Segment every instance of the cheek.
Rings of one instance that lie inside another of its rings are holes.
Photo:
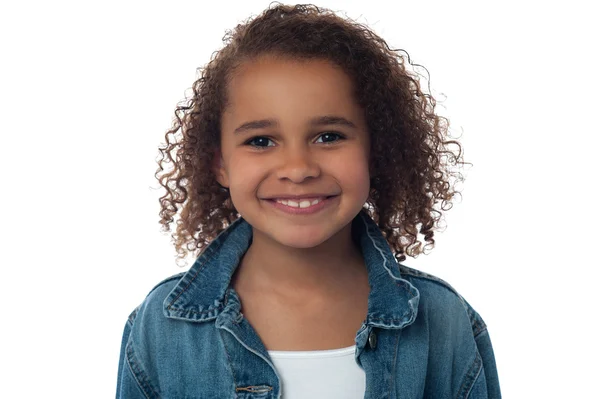
[[[242,153],[239,153],[230,158],[229,172],[230,188],[233,197],[236,193],[242,194],[255,191],[257,186],[262,179],[264,174],[264,167],[259,166],[261,165],[254,157],[250,157]]]
[[[370,186],[370,181],[368,159],[362,147],[355,150],[346,152],[343,155],[330,157],[328,164],[330,169],[343,186],[346,191],[351,191],[360,196],[367,198]]]

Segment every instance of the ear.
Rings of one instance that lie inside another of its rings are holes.
[[[214,153],[212,165],[212,170],[219,184],[227,189],[229,186],[229,182],[227,172],[225,168],[221,152],[218,148]]]

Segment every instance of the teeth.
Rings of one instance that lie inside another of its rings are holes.
[[[316,199],[312,201],[308,200],[302,200],[298,202],[292,200],[288,200],[278,199],[276,201],[287,206],[293,207],[306,208],[310,206],[312,206],[320,202],[322,200],[320,199]]]

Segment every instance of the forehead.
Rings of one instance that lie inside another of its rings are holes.
[[[350,77],[340,68],[326,60],[298,60],[284,59],[265,56],[241,65],[232,77],[228,89],[228,104],[224,117],[239,119],[259,117],[303,118],[324,114],[343,114],[357,118],[362,112],[355,100],[353,83]]]

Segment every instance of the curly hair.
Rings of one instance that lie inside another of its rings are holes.
[[[262,55],[277,55],[296,60],[326,59],[341,67],[355,83],[356,102],[364,109],[371,142],[371,158],[373,162],[369,198],[363,208],[378,225],[399,263],[406,259],[405,254],[415,258],[434,246],[434,229],[438,229],[442,211],[450,210],[456,190],[454,184],[465,179],[449,167],[461,163],[461,146],[457,141],[448,139],[449,120],[435,113],[436,100],[420,87],[419,74],[408,70],[406,63],[414,67],[406,51],[390,49],[386,42],[367,27],[349,19],[343,19],[330,10],[310,5],[283,5],[278,2],[275,7],[270,6],[260,15],[227,31],[223,39],[225,46],[213,55],[207,66],[198,69],[200,73],[192,88],[193,94],[177,105],[172,127],[165,133],[166,145],[160,148],[161,157],[155,176],[167,192],[159,200],[161,207],[159,214],[163,232],[168,232],[176,214],[182,209],[172,237],[179,260],[194,250],[198,256],[210,242],[240,216],[232,202],[228,191],[217,182],[212,165],[220,146],[220,124],[222,112],[227,104],[226,89],[237,67]],[[458,146],[458,155],[449,149],[450,145]],[[418,232],[424,236],[425,247],[418,238]],[[164,168],[173,162],[171,171]],[[441,210],[435,209],[441,202]]]

